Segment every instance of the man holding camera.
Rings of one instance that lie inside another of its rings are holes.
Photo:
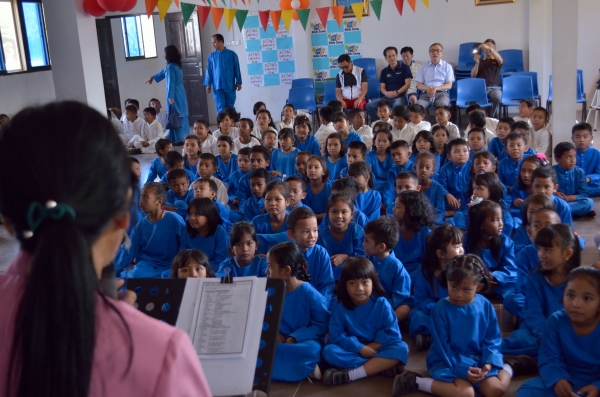
[[[483,44],[479,45],[478,50],[474,55],[475,64],[471,72],[471,77],[476,77],[485,79],[486,83],[488,97],[492,104],[492,108],[489,117],[495,117],[499,116],[499,108],[502,96],[502,91],[500,73],[504,61],[497,51],[494,39],[487,39]],[[484,51],[484,57],[482,60],[479,51]]]

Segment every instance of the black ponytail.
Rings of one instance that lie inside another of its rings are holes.
[[[296,244],[291,242],[284,242],[276,245],[269,250],[267,255],[273,258],[276,263],[281,267],[290,266],[291,270],[291,275],[302,281],[308,282],[312,279],[307,269],[307,263],[301,252]]]

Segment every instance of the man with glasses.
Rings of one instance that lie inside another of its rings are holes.
[[[406,92],[411,87],[412,74],[410,66],[398,61],[398,52],[396,47],[389,46],[383,52],[385,58],[388,63],[388,67],[384,68],[380,74],[380,90],[384,97],[391,102],[393,108],[398,105],[407,105]],[[382,98],[371,100],[366,106],[366,110],[370,118],[374,121],[378,119],[377,114],[377,104]]]
[[[365,96],[368,90],[368,80],[366,72],[363,68],[353,65],[350,55],[343,54],[338,57],[338,65],[342,71],[336,76],[336,97],[342,104],[343,109],[348,109],[359,108],[364,110],[366,102]]]
[[[502,91],[500,73],[503,63],[503,59],[497,51],[494,39],[488,39],[482,44],[478,46],[479,52],[474,54],[474,58],[475,64],[471,72],[471,77],[483,78],[486,82],[487,91],[487,95],[493,105],[489,117],[496,117],[499,113],[499,108],[502,97]],[[479,50],[483,50],[484,56],[482,60]]]
[[[448,92],[451,88],[454,81],[455,80],[453,70],[451,65],[442,59],[443,51],[443,46],[438,43],[434,43],[429,48],[430,61],[426,62],[419,68],[416,79],[417,83],[417,89],[423,91],[417,102],[426,109],[432,105],[436,108],[442,106],[449,106],[450,101]]]

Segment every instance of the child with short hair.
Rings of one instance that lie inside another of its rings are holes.
[[[464,132],[463,136],[468,136],[469,129],[475,127],[483,128],[486,133],[486,141],[489,142],[496,136],[494,132],[497,128],[498,120],[494,118],[487,117],[486,112],[477,104],[473,104],[466,108],[466,113],[468,118],[469,124]]]
[[[357,207],[366,215],[369,221],[379,219],[382,206],[382,200],[381,195],[378,191],[374,190],[374,184],[372,179],[372,173],[370,165],[366,162],[362,161],[358,161],[349,166],[348,176],[356,182],[358,195],[355,202]]]
[[[375,134],[375,127],[376,123],[381,122],[385,122],[389,124],[390,128],[393,127],[393,120],[394,119],[390,118],[391,114],[391,108],[392,110],[391,103],[386,99],[380,99],[377,104],[377,115],[379,118],[379,120],[375,121],[370,125],[372,129]]]
[[[325,161],[321,156],[311,156],[307,162],[307,175],[309,182],[309,186],[307,190],[307,195],[303,201],[303,202],[315,212],[318,221],[322,220],[325,215],[327,199],[329,198],[331,190],[331,183],[329,180],[329,170]]]
[[[566,201],[554,194],[558,191],[557,176],[556,172],[552,166],[543,166],[534,170],[531,176],[532,182],[532,194],[541,193],[551,198],[554,202],[556,208],[556,212],[561,216],[561,222],[567,224],[571,227],[573,227],[572,216],[570,207]]]
[[[555,194],[567,202],[571,210],[572,216],[594,216],[597,214],[593,211],[594,205],[593,200],[589,198],[588,187],[586,181],[586,176],[584,170],[576,166],[577,156],[575,146],[569,142],[559,142],[554,149],[554,157],[557,163],[553,167],[557,175],[558,190]]]
[[[258,245],[257,233],[251,223],[245,222],[239,222],[234,224],[231,230],[229,240],[229,248],[233,255],[222,262],[219,267],[217,275],[222,276],[228,272],[228,275],[234,277],[245,277],[249,276],[266,277],[267,265],[265,257],[255,255]]]
[[[165,157],[167,153],[173,150],[172,142],[168,139],[164,138],[158,140],[155,144],[155,149],[158,157],[155,158],[151,163],[146,183],[150,182],[154,182],[157,177],[162,178],[166,174],[167,170]]]
[[[333,109],[334,113],[339,112],[344,110],[343,107],[342,102],[336,99],[332,100],[331,100],[325,105],[330,107]]]
[[[156,115],[156,119],[159,123],[164,131],[165,129],[166,131],[167,119],[167,113],[165,112],[161,112],[162,106],[161,101],[155,98],[152,98],[149,102],[148,106],[154,108],[155,110]]]
[[[237,196],[237,191],[241,178],[249,173],[251,169],[250,164],[250,148],[243,148],[238,152],[236,164],[237,170],[232,172],[230,175],[227,189],[229,200],[228,204],[233,208],[237,208],[239,202]],[[216,159],[219,159],[218,155]],[[233,165],[230,167],[233,168]]]
[[[277,148],[278,141],[277,140],[277,134],[273,129],[269,129],[264,132],[262,138],[261,143],[266,149],[269,158],[270,160],[274,149]],[[267,167],[268,170],[271,171],[272,164],[270,163]]]
[[[503,117],[498,121],[498,125],[496,129],[496,137],[492,139],[489,143],[488,147],[488,151],[495,155],[499,162],[508,156],[508,152],[505,150],[508,135],[512,132],[512,127],[514,123],[513,119],[509,117]]]
[[[229,200],[226,187],[220,179],[214,176],[218,171],[218,162],[216,157],[210,153],[203,153],[199,156],[200,160],[197,167],[199,178],[205,178],[212,179],[216,183],[217,187],[217,195],[216,197],[222,204],[227,205],[228,200]],[[191,189],[195,188],[192,184]]]
[[[413,169],[413,164],[410,158],[411,153],[409,144],[404,140],[395,140],[390,147],[390,152],[394,163],[388,171],[386,183],[383,193],[384,204],[386,208],[390,208],[395,200],[395,183],[397,175],[401,172]]]
[[[167,178],[169,173],[173,170],[178,169],[183,169],[188,176],[189,181],[192,182],[197,179],[197,175],[190,171],[184,169],[184,158],[178,151],[172,151],[165,154],[166,173],[161,179],[161,183],[168,186]]]
[[[266,170],[270,163],[270,155],[266,147],[261,145],[259,146],[255,146],[250,149],[250,169],[252,170],[262,168]],[[239,213],[243,215],[244,213],[244,205],[246,200],[253,196],[250,186],[249,173],[240,177],[236,194],[238,201]],[[249,221],[251,221],[250,217]]]
[[[199,139],[196,135],[192,134],[185,137],[184,140],[183,154],[184,162],[184,169],[194,174],[196,180],[198,176],[197,171],[197,164],[199,160],[199,156],[202,152],[201,151],[201,143]]]
[[[280,324],[272,378],[281,381],[300,381],[308,376],[320,378],[320,370],[318,366],[321,356],[322,344],[326,335],[330,317],[327,300],[310,283],[311,277],[307,270],[307,263],[297,245],[291,242],[285,242],[272,247],[267,254],[267,278],[284,280],[286,289],[286,298]]]
[[[288,211],[291,211],[297,208],[307,206],[301,201],[306,197],[306,193],[307,185],[304,179],[296,175],[292,175],[285,180],[289,190],[289,198]]]
[[[462,139],[456,139],[448,142],[448,157],[450,161],[441,168],[438,174],[438,181],[444,190],[446,201],[446,210],[467,210],[468,196],[466,195],[469,185],[470,180],[471,164],[469,158],[469,150],[467,142]]]
[[[497,175],[497,171],[498,163],[497,159],[491,152],[487,151],[483,151],[474,155],[472,159],[472,174],[474,175],[480,173],[491,172]],[[506,194],[506,188],[502,184],[503,193]]]
[[[469,130],[467,138],[470,151],[469,150],[471,158],[475,154],[485,151],[487,144],[485,137],[485,133],[482,128],[474,127]]]
[[[348,177],[339,179],[334,182],[331,187],[331,195],[338,193],[345,193],[349,195],[352,199],[354,203],[354,214],[351,221],[355,223],[364,228],[368,222],[368,218],[367,217],[356,204],[356,200],[358,196],[357,184],[353,179]],[[329,219],[326,215],[321,222],[318,228],[323,228],[329,225]]]
[[[447,154],[447,145],[450,140],[450,134],[446,127],[435,124],[432,128],[431,133],[433,135],[434,143],[434,150],[435,154],[439,159],[439,164],[440,168],[448,161]]]
[[[345,142],[346,147],[350,143],[354,141],[358,141],[363,142],[362,137],[355,132],[350,131],[346,114],[346,113],[342,111],[340,112],[336,112],[333,117],[334,128],[335,128],[337,132],[341,135]]]
[[[280,131],[284,128],[294,129],[294,120],[295,110],[294,105],[290,103],[286,103],[283,108],[282,111],[283,116],[283,120],[279,121],[277,125],[277,130]]]
[[[131,244],[128,248],[124,243],[120,248],[115,259],[115,273],[124,278],[159,278],[163,272],[171,268],[171,263],[178,251],[184,226],[184,221],[179,215],[162,209],[167,193],[162,184],[155,182],[149,182],[142,188],[139,205],[146,216],[138,221],[131,234]],[[127,267],[135,260],[135,265],[132,270],[123,270]]]
[[[350,131],[356,132],[362,139],[367,148],[367,150],[371,150],[373,138],[373,134],[371,126],[365,125],[365,113],[363,109],[357,108],[352,108],[349,113],[350,127]]]
[[[168,211],[172,211],[177,213],[184,219],[186,218],[188,205],[194,197],[193,191],[188,190],[190,182],[186,171],[182,169],[172,169],[167,175],[167,182],[169,189],[163,208]]]
[[[210,266],[213,272],[218,272],[220,263],[227,259],[228,255],[227,247],[229,238],[226,229],[223,227],[221,218],[218,210],[212,199],[199,197],[193,199],[190,203],[187,210],[186,232],[182,234],[179,250],[194,249],[200,250],[208,257]]]
[[[263,213],[264,209],[264,194],[266,186],[270,181],[270,173],[264,168],[256,168],[251,171],[248,176],[248,180],[252,195],[245,200],[243,210],[244,219],[250,222],[257,216]]]
[[[409,275],[402,263],[396,256],[394,252],[394,248],[398,242],[400,229],[398,223],[393,219],[389,217],[381,217],[383,218],[369,222],[364,229],[364,237],[363,248],[367,257],[372,263],[376,270],[382,286],[386,292],[385,297],[393,309],[398,322],[404,321],[409,315],[414,304],[414,299],[411,295],[411,280]]]
[[[219,154],[217,146],[217,138],[210,133],[208,120],[201,119],[197,119],[193,125],[193,133],[200,139],[201,145],[201,153],[211,153],[215,156]]]
[[[435,143],[433,135],[430,131],[424,130],[418,132],[413,141],[411,153],[411,160],[415,165],[417,154],[424,152],[430,152],[435,156],[436,160],[436,171],[432,177],[433,180],[437,180],[439,170],[440,170],[443,162],[442,157],[447,156],[447,155],[441,156],[443,155],[438,154],[435,148]]]
[[[393,140],[391,133],[388,129],[376,129],[374,131],[374,145],[372,150],[367,154],[366,161],[370,165],[373,172],[374,178],[375,189],[381,193],[383,193],[386,185],[388,172],[394,164],[390,151],[390,146]]]
[[[279,133],[279,144],[280,148],[275,148],[272,153],[270,165],[271,165],[271,177],[279,176],[284,179],[288,176],[296,174],[295,164],[295,160],[300,150],[294,147],[295,138],[294,135],[294,131],[290,128],[283,128]]]
[[[323,377],[323,383],[328,386],[345,384],[372,375],[381,374],[388,377],[392,377],[402,372],[408,357],[408,348],[401,336],[397,320],[392,308],[385,297],[386,293],[381,285],[375,268],[367,258],[357,257],[349,260],[343,270],[336,290],[337,302],[333,305],[331,319],[329,326],[329,342],[323,350],[323,358],[334,367],[327,370]]]
[[[524,201],[532,192],[532,181],[531,177],[534,170],[542,166],[550,165],[543,154],[536,154],[534,155],[524,156],[523,160],[520,163],[516,180],[516,182],[513,186],[510,193],[511,213],[516,217],[520,217],[522,213],[521,208]]]
[[[138,143],[142,147],[141,142],[149,140],[149,124],[137,115],[138,109],[133,105],[126,106],[125,119],[123,122],[123,134],[128,140],[126,146],[129,148],[134,148],[134,143]]]
[[[208,257],[201,251],[194,249],[189,249],[182,251],[175,256],[171,265],[170,278],[177,278],[181,279],[192,278],[212,278],[216,277],[209,264]]]
[[[512,237],[515,248],[515,255],[519,254],[521,250],[533,243],[533,241],[529,235],[527,229],[530,224],[531,215],[536,211],[540,209],[548,209],[556,212],[556,207],[553,200],[544,194],[533,194],[526,198],[521,207],[521,217],[522,223],[516,230]]]
[[[216,199],[216,196],[218,191],[218,187],[214,180],[207,178],[201,178],[196,181],[194,186],[193,193],[193,198],[207,198],[211,200],[216,206],[224,228],[227,233],[230,231],[232,224],[230,220],[230,212],[226,206]]]
[[[341,169],[340,173],[340,177],[344,178],[348,177],[348,167],[353,163],[357,161],[366,161],[367,147],[363,142],[357,141],[352,141],[348,146],[346,152],[346,159],[347,167]]]
[[[143,114],[144,121],[147,123],[148,127],[146,131],[146,136],[142,135],[136,135],[135,139],[132,138],[134,150],[137,149],[138,153],[149,154],[155,153],[155,144],[159,139],[164,138],[164,134],[163,129],[159,122],[156,119],[156,109],[149,107],[144,109]]]
[[[341,170],[347,167],[346,156],[346,144],[341,134],[339,133],[332,133],[327,138],[325,142],[325,155],[323,156],[329,170],[329,178],[330,182],[340,178],[340,174]]]
[[[505,151],[507,152],[508,156],[499,162],[498,175],[503,185],[507,187],[509,193],[510,193],[517,180],[520,165],[523,160],[528,147],[528,140],[527,136],[515,131],[507,135]]]
[[[229,136],[234,142],[239,136],[239,132],[238,128],[234,126],[235,124],[234,120],[232,120],[228,112],[224,110],[217,115],[217,124],[219,128],[217,130],[213,131],[212,135],[216,138],[222,135]]]
[[[245,147],[251,147],[256,146],[262,143],[255,137],[251,135],[253,130],[254,125],[251,119],[245,118],[241,118],[239,124],[238,137],[233,139],[233,143],[232,150],[234,154],[238,154],[239,150]]]
[[[217,173],[221,176],[221,180],[228,189],[228,195],[231,175],[237,171],[238,171],[238,155],[231,153],[233,143],[230,137],[222,134],[217,140],[217,148],[219,153],[216,157],[218,162]]]
[[[273,131],[276,137],[277,135],[277,130],[272,118],[271,114],[267,109],[262,109],[257,112],[256,117],[256,125],[252,133],[254,136],[260,140],[264,139],[264,134],[268,131]]]
[[[409,106],[411,120],[410,125],[417,131],[427,130],[428,132],[431,128],[431,124],[427,121],[425,121],[425,108],[419,104],[415,104]]]
[[[436,157],[429,152],[423,152],[418,155],[416,159],[415,169],[417,180],[414,184],[420,188],[411,190],[418,190],[426,196],[431,204],[435,214],[435,220],[438,225],[444,223],[445,213],[445,207],[444,190],[440,183],[432,179],[432,177],[436,171]],[[400,173],[396,180],[396,186],[398,186],[400,175]]]
[[[409,107],[402,105],[398,105],[394,107],[392,112],[393,120],[393,124],[391,132],[392,133],[393,141],[404,140],[411,146],[418,131],[410,122],[411,118],[411,113]]]
[[[290,203],[290,192],[288,186],[285,182],[278,180],[271,180],[266,186],[264,190],[264,209],[265,213],[258,215],[252,219],[252,223],[257,233],[262,234],[271,234],[287,232],[287,217],[289,213],[286,209]]]
[[[572,127],[572,140],[577,149],[577,166],[584,170],[588,187],[590,197],[596,197],[600,196],[600,151],[591,146],[593,139],[592,126],[587,123],[579,123]]]
[[[519,115],[513,118],[515,122],[521,121],[530,124],[530,119],[532,115],[534,109],[536,105],[535,101],[531,99],[525,99],[520,101],[519,108]]]
[[[542,107],[535,107],[532,113],[530,121],[532,127],[530,135],[531,139],[530,146],[537,153],[544,153],[550,161],[552,154],[552,133],[547,125],[548,121],[548,111]]]
[[[333,119],[334,111],[330,106],[325,106],[319,109],[319,115],[321,123],[319,128],[314,135],[318,142],[320,150],[320,154],[323,155],[325,154],[325,142],[327,138],[331,133],[335,133],[336,131],[333,124]]]
[[[431,132],[434,133],[433,128],[435,126],[445,127],[449,135],[448,141],[461,137],[459,131],[458,126],[449,121],[452,115],[451,109],[447,106],[441,106],[436,108],[435,117],[437,122],[432,128]]]
[[[307,151],[302,151],[297,154],[295,162],[296,168],[297,173],[294,175],[301,177],[306,183],[308,180],[307,174],[306,172],[306,168],[308,160],[313,154],[311,152]],[[319,156],[320,154],[316,155]]]
[[[295,146],[301,151],[309,151],[313,155],[321,155],[319,144],[317,140],[314,136],[310,134],[312,130],[310,121],[307,116],[301,115],[294,119],[293,128],[295,135]]]

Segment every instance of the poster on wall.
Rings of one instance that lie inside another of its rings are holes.
[[[294,52],[291,32],[286,29],[281,20],[277,34],[270,20],[266,31],[264,31],[260,25],[258,16],[248,16],[244,24],[243,35],[245,43],[245,48],[249,81],[251,87],[273,86],[280,85],[290,85],[295,76]]]
[[[337,21],[333,20],[327,21],[326,27],[320,22],[311,23],[311,47],[313,74],[318,103],[322,103],[324,88],[326,82],[335,79],[340,70],[337,64],[338,55],[349,54],[352,60],[362,58],[361,49],[361,29],[356,18],[343,18],[341,26],[338,26]]]

